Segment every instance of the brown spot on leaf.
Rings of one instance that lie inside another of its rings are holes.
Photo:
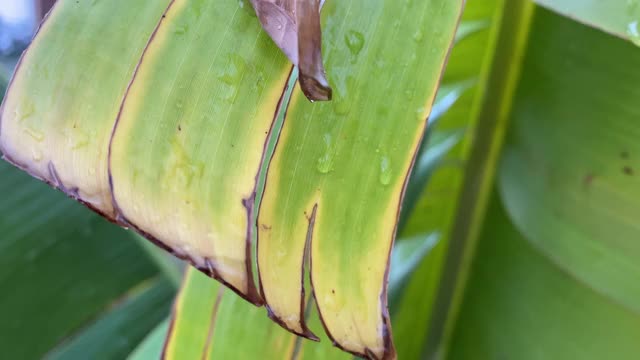
[[[623,173],[630,176],[634,175],[634,170],[630,166],[626,166],[624,167],[623,168]]]

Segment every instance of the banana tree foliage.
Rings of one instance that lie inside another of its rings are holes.
[[[135,3],[121,0],[108,2],[60,1],[49,14],[20,62],[3,103],[0,146],[5,159],[62,191],[120,225],[131,228],[221,282],[255,305],[266,305],[268,316],[292,332],[315,340],[304,319],[307,298],[303,287],[305,266],[309,267],[313,294],[325,331],[336,346],[369,359],[395,357],[387,306],[388,261],[402,194],[421,138],[462,7],[462,1],[433,0],[420,2],[356,1],[326,3],[322,10],[328,82],[334,86],[332,103],[312,103],[303,98],[320,99],[331,97],[320,57],[319,1],[252,2],[269,34],[299,68],[301,86],[289,87],[293,67],[264,31],[249,4],[227,1],[178,0]],[[256,231],[258,284],[254,282],[251,241]],[[266,180],[261,204],[255,205],[256,190],[261,179]],[[272,155],[265,152],[270,138],[278,139]],[[283,117],[282,129],[273,127],[278,115]],[[296,41],[291,42],[286,32],[294,30]],[[292,23],[272,24],[284,19],[285,14]],[[284,40],[277,37],[279,30],[285,31]]]
[[[636,92],[631,86],[638,49],[625,41],[638,42],[637,1],[612,4],[597,1],[539,0],[539,4],[613,35],[606,35],[521,0],[469,1],[459,27],[464,1],[304,0],[163,0],[151,2],[60,0],[48,15],[15,72],[0,112],[0,150],[7,161],[48,183],[117,224],[132,229],[174,255],[191,263],[169,320],[160,323],[131,358],[274,358],[319,359],[358,356],[373,359],[436,357],[466,358],[605,357],[612,340],[619,359],[638,352],[633,340],[640,330],[636,303],[638,272],[633,262],[638,232],[628,218],[640,202],[633,187]],[[148,303],[164,307],[168,284],[156,280],[111,314],[47,355],[60,358],[102,349],[94,345],[101,334],[114,334],[125,324],[124,314],[141,311]],[[445,71],[450,48],[476,32],[484,33],[453,52]],[[565,317],[578,325],[563,323],[543,335],[546,322]],[[394,343],[387,300],[391,287],[394,305]],[[423,134],[430,112],[439,132]],[[495,170],[499,168],[498,193],[490,197]],[[596,114],[612,117],[606,129]],[[498,161],[505,133],[507,145],[499,167]],[[564,296],[588,310],[567,306]],[[472,262],[476,238],[480,240],[478,257]],[[400,238],[388,267],[396,232]],[[174,266],[170,264],[162,267],[177,278]],[[440,99],[431,107],[441,80]],[[590,45],[605,50],[594,57]],[[602,239],[619,230],[612,243]],[[503,329],[513,329],[513,336],[505,338]],[[617,339],[597,331],[601,326]],[[409,198],[401,212],[403,194]]]

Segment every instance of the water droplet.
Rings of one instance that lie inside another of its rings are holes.
[[[167,170],[167,175],[162,180],[168,182],[162,186],[174,192],[184,191],[184,188],[189,187],[194,179],[199,179],[202,175],[204,167],[197,163],[194,164],[192,159],[178,138],[171,139],[170,146],[171,149],[166,168]]]
[[[234,54],[229,56],[227,65],[218,77],[218,78],[225,86],[220,86],[220,92],[224,100],[229,103],[233,103],[235,101],[238,91],[238,86],[247,70],[248,66],[247,62],[239,55]]]
[[[189,28],[188,29],[188,25],[180,25],[179,27],[178,25],[174,31],[175,34],[179,35],[183,35],[187,33]]]
[[[188,254],[191,253],[192,247],[188,244],[183,244],[182,243],[181,248],[184,252]]]
[[[387,156],[383,156],[381,159],[380,166],[380,174],[379,179],[381,184],[386,186],[390,183],[392,174],[390,160]]]
[[[239,2],[239,6],[240,8],[244,8],[245,5],[243,0],[240,0]]]
[[[29,117],[35,113],[35,107],[32,101],[31,101],[27,99],[18,108],[15,112],[16,116],[19,121],[22,121]]]
[[[320,173],[325,174],[331,171],[332,163],[333,162],[330,153],[326,152],[322,157],[318,158],[317,165],[317,169]]]
[[[40,131],[29,127],[25,127],[24,130],[27,134],[37,142],[42,142],[44,139],[44,134]]]
[[[423,32],[420,30],[419,30],[414,33],[413,38],[416,42],[421,42],[423,40],[424,36]]]
[[[640,26],[639,21],[633,21],[628,24],[627,29],[627,35],[628,35],[630,39],[635,45],[640,46]]]
[[[33,161],[38,162],[42,160],[43,156],[42,152],[38,149],[34,148],[32,148],[32,157]]]
[[[360,53],[364,46],[365,41],[364,37],[362,33],[356,31],[350,30],[345,36],[345,42],[350,51],[351,51],[352,55],[356,56]]]
[[[332,169],[333,165],[333,161],[332,142],[332,137],[330,133],[324,133],[323,140],[325,144],[325,152],[317,161],[317,169],[320,173],[324,174],[329,173]]]
[[[66,137],[67,143],[68,148],[72,150],[76,150],[84,147],[88,145],[90,141],[90,137],[87,133],[80,129],[75,122],[73,125],[65,129],[64,133]]]
[[[410,101],[411,100],[414,98],[415,93],[415,89],[411,88],[409,90],[408,88],[405,92],[406,99]]]
[[[254,89],[259,92],[262,92],[265,88],[265,83],[264,76],[262,73],[258,74],[258,75],[254,84]]]

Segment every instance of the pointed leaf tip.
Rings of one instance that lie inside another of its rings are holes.
[[[299,81],[303,92],[310,101],[327,101],[332,99],[332,91],[325,74],[322,58],[322,47],[320,17],[320,10],[324,2],[320,0],[251,0],[253,7],[264,29],[276,44],[290,60],[294,64],[299,68],[300,74]]]

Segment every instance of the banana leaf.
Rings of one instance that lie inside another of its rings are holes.
[[[550,358],[611,359],[629,359],[637,356],[640,333],[640,314],[637,307],[638,262],[637,258],[639,230],[632,220],[640,201],[635,173],[640,107],[637,101],[640,52],[630,43],[538,7],[535,15],[523,64],[522,76],[515,94],[511,124],[499,172],[499,181],[488,221],[484,228],[450,349],[452,359],[491,359],[500,357],[524,359]]]
[[[54,349],[74,340],[110,314],[114,305],[127,298],[130,291],[156,276],[158,272],[130,235],[85,209],[60,193],[54,192],[3,161],[0,165],[0,191],[3,195],[0,207],[0,285],[5,290],[0,298],[0,343],[3,355],[9,358],[40,358]],[[131,334],[127,343],[115,341],[102,332],[101,344],[118,345],[111,350],[125,356],[163,315],[161,308],[170,304],[170,293],[163,298],[145,299],[157,306],[156,314],[147,307],[137,313],[138,319],[130,318],[138,332]],[[129,317],[134,312],[126,312]]]
[[[586,0],[535,0],[538,4],[575,20],[600,29],[613,35],[628,39],[640,47],[640,1],[636,0],[616,1]]]
[[[178,0],[130,4],[120,0],[108,2],[58,1],[18,66],[0,114],[0,149],[8,161],[57,188],[120,225],[131,228],[221,282],[255,305],[266,303],[269,317],[293,332],[314,339],[303,318],[307,298],[302,286],[305,253],[308,248],[313,293],[325,330],[335,345],[349,352],[371,358],[395,357],[386,300],[388,265],[402,194],[429,114],[462,7],[462,1],[433,0],[407,3],[376,1],[330,2],[322,10],[324,53],[329,82],[335,87],[334,103],[312,104],[302,97],[302,87],[288,88],[293,76],[289,62],[263,30],[252,9],[242,2],[209,3],[201,0]],[[259,287],[254,284],[251,242],[257,217]],[[259,209],[254,203],[260,180],[267,179]],[[265,149],[271,139],[277,139],[273,157],[268,158]],[[281,130],[273,126],[276,117],[285,116]],[[300,62],[301,80],[307,75]],[[390,69],[402,69],[400,77]],[[295,176],[305,173],[304,182]],[[293,90],[290,101],[284,95]]]

